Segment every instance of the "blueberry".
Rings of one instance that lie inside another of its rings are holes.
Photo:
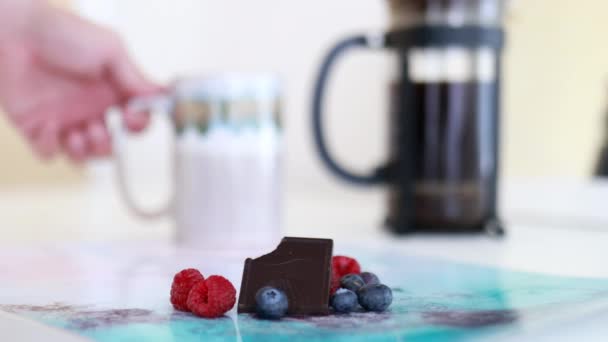
[[[331,305],[337,313],[348,313],[352,311],[357,307],[358,303],[357,295],[353,291],[343,288],[339,288],[336,292],[331,299]]]
[[[343,276],[340,281],[340,285],[341,287],[352,291],[355,292],[365,285],[365,283],[363,279],[360,275],[356,274],[350,274]]]
[[[360,275],[361,277],[364,281],[366,285],[376,284],[380,284],[380,280],[379,279],[374,273],[368,272],[362,272]]]
[[[381,284],[372,284],[361,287],[357,293],[359,303],[365,310],[369,311],[373,311],[380,312],[386,310],[390,305],[392,301],[392,292],[390,288],[385,285]]]
[[[286,315],[288,308],[288,299],[285,293],[278,289],[267,286],[258,290],[255,297],[256,305],[256,311],[261,317],[271,319],[278,319]]]

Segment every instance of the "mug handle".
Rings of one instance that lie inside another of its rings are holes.
[[[373,185],[382,183],[388,180],[388,176],[389,166],[378,167],[369,174],[359,174],[352,172],[338,164],[329,152],[325,138],[322,120],[326,86],[331,70],[338,58],[351,49],[364,47],[367,48],[375,48],[384,46],[384,34],[367,36],[363,35],[354,36],[343,40],[339,42],[329,51],[322,64],[317,77],[314,89],[312,105],[312,120],[314,139],[317,150],[322,161],[328,169],[340,178],[354,184],[363,185]]]
[[[119,192],[123,200],[131,212],[140,217],[146,219],[155,219],[169,214],[173,208],[175,197],[175,189],[172,190],[170,195],[165,204],[153,209],[145,209],[138,205],[131,193],[127,184],[127,173],[125,165],[125,161],[126,129],[122,126],[114,131],[113,138],[115,154],[114,161]],[[170,113],[173,104],[170,95],[156,95],[152,96],[136,98],[130,101],[127,105],[127,110],[136,112],[141,111],[160,112],[166,114]],[[175,139],[170,139],[172,158],[175,159]]]

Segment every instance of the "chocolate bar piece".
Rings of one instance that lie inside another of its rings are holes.
[[[288,315],[325,315],[330,312],[328,307],[331,275],[331,261],[333,249],[333,241],[329,239],[323,239],[284,237],[279,245],[273,252],[254,259],[248,258],[245,262],[238,305],[238,313],[253,313],[256,309],[255,296],[257,291],[264,286],[272,286],[285,292],[289,301]]]

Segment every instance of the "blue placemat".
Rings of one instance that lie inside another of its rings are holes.
[[[172,273],[187,265],[225,275],[238,286],[242,263],[241,256],[150,251],[114,250],[99,248],[56,249],[36,252],[38,256],[27,260],[25,267],[39,267],[42,259],[57,269],[41,278],[15,268],[0,276],[9,286],[0,296],[0,309],[65,329],[98,341],[335,341],[426,341],[488,339],[516,335],[524,330],[561,324],[608,298],[608,280],[571,278],[519,272],[396,253],[352,249],[349,253],[357,256],[364,269],[373,271],[393,289],[394,301],[389,311],[380,314],[360,312],[347,315],[285,319],[281,321],[263,321],[247,315],[238,315],[232,310],[226,317],[212,320],[200,319],[189,314],[174,311],[167,302]]]

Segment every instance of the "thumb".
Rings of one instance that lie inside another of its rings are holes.
[[[114,86],[122,104],[126,104],[132,98],[155,94],[163,91],[164,88],[149,81],[132,61],[124,49],[120,49],[110,60],[108,67],[110,81]],[[141,131],[148,125],[150,118],[149,112],[132,111],[127,108],[123,108],[123,121],[125,125],[130,131],[135,132]]]
[[[110,59],[108,66],[108,70],[110,81],[116,89],[122,101],[126,101],[133,97],[149,95],[161,92],[163,88],[147,79],[129,57],[125,51],[121,49]]]

